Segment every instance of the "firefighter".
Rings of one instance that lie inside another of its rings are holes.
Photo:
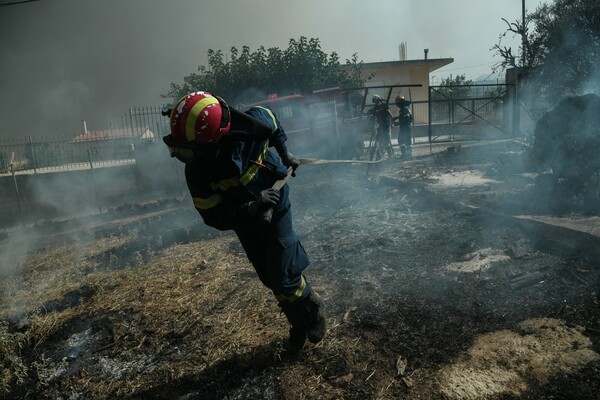
[[[391,142],[391,132],[392,116],[386,103],[379,95],[375,94],[372,98],[372,103],[375,105],[367,112],[376,119],[377,125],[376,140],[382,148],[386,150],[389,158],[393,158],[393,150]]]
[[[302,273],[309,264],[307,255],[293,227],[288,184],[277,190],[273,188],[274,183],[286,177],[290,170],[293,177],[300,161],[286,148],[287,135],[273,112],[268,107],[258,106],[242,112],[228,106],[224,100],[205,91],[198,91],[182,97],[170,113],[171,134],[163,138],[172,156],[185,163],[185,178],[195,206],[205,224],[222,231],[233,230],[239,239],[261,282],[272,291],[291,326],[286,347],[289,352],[299,352],[308,340],[313,343],[321,342],[326,332],[326,326],[323,303]],[[264,217],[270,210],[273,214],[270,222]]]
[[[403,96],[397,96],[395,99],[395,103],[399,110],[399,116],[394,118],[395,124],[399,127],[398,136],[398,142],[401,153],[401,157],[412,157],[412,133],[413,119],[411,109],[411,102]]]

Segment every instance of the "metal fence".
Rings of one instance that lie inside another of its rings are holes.
[[[513,137],[513,127],[510,117],[513,113],[514,101],[513,102],[514,86],[505,84],[483,84],[479,85],[433,86],[429,88],[429,100],[418,105],[420,113],[427,113],[428,137],[429,142],[452,140],[474,140],[508,138]]]
[[[116,128],[100,131],[90,131],[86,129],[78,134],[50,137],[29,137],[25,139],[0,140],[0,174],[5,174],[14,171],[27,171],[31,173],[46,172],[50,170],[67,170],[78,169],[93,164],[100,166],[135,162],[136,146],[157,141],[168,131],[168,118],[161,115],[161,109],[157,107],[145,107],[141,108],[130,108],[128,113],[120,117],[121,125]]]
[[[60,188],[54,188],[51,176],[39,176],[37,180],[25,178],[52,172],[78,171],[68,176],[81,178],[80,186],[92,186],[98,208],[107,207],[115,201],[122,201],[121,194],[116,192],[115,174],[121,171],[122,186],[132,193],[131,198],[143,191],[149,197],[157,190],[167,188],[183,194],[184,180],[181,167],[176,162],[171,160],[163,147],[161,138],[169,132],[169,119],[162,115],[160,107],[131,108],[120,117],[121,122],[116,129],[101,131],[83,131],[76,135],[49,138],[29,137],[24,140],[10,140],[4,139],[0,141],[0,177],[4,176],[6,214],[13,215],[27,213],[27,207],[33,208],[35,194],[28,190],[28,182],[49,182],[43,195],[53,191],[60,192]],[[415,142],[420,143],[460,140],[478,140],[498,137],[507,138],[512,136],[519,107],[515,107],[514,85],[472,85],[465,87],[431,87],[429,101],[413,101],[412,108],[415,125],[413,132]],[[363,117],[365,108],[371,107],[370,100],[372,94],[383,91],[388,102],[403,90],[408,91],[406,84],[386,87],[363,88],[348,92],[348,102],[315,103],[322,114],[324,110],[330,113],[315,122],[328,125],[324,128],[315,124],[310,129],[322,128],[337,133],[327,137],[336,142],[339,155],[349,154],[339,148],[340,136],[349,132],[361,133],[370,132],[367,118]],[[101,168],[109,166],[122,166],[122,168]],[[298,132],[289,130],[290,137]],[[321,147],[326,147],[327,143],[320,141]],[[159,180],[158,173],[164,174]],[[104,193],[98,191],[102,186]],[[115,170],[110,175],[108,170]]]
[[[422,142],[493,139],[511,137],[513,129],[512,124],[514,85],[506,84],[480,84],[476,85],[430,86],[427,100],[413,100],[411,106],[414,126],[413,135],[417,141]],[[394,97],[408,94],[407,100],[411,100],[410,88],[418,85],[370,86],[364,94],[363,108],[368,109],[372,106],[369,101],[372,94],[379,94],[388,104],[392,105]],[[395,108],[391,106],[390,111],[395,112]]]
[[[31,173],[46,172],[50,170],[68,170],[118,164],[136,163],[136,147],[159,141],[169,130],[169,119],[162,115],[160,107],[140,107],[130,109],[118,118],[119,122],[116,128],[103,131],[83,131],[76,135],[49,138],[29,137],[24,140],[0,140],[0,174],[25,171]],[[505,84],[487,85],[449,86],[432,86],[429,90],[429,101],[413,101],[412,108],[415,127],[414,136],[427,141],[458,140],[463,137],[480,139],[511,136],[511,102],[513,87]],[[338,118],[350,120],[354,113],[362,113],[364,109],[370,107],[370,95],[380,92],[390,103],[396,95],[410,91],[411,84],[356,89],[350,92],[345,106],[348,110],[337,107],[335,113]]]

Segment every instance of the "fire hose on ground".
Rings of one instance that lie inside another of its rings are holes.
[[[304,158],[300,158],[299,161],[300,165],[321,165],[325,164],[348,163],[371,164],[375,164],[384,160],[382,159],[374,161],[360,160],[336,160],[326,159]],[[263,212],[260,218],[261,224],[266,225],[270,224],[272,218],[273,212],[273,208],[269,208]],[[293,170],[291,167],[288,170],[287,176],[280,180],[276,181],[272,188],[279,190],[283,187],[292,174]]]

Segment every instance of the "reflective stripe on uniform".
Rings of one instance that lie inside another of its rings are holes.
[[[267,141],[263,150],[255,162],[258,164],[252,164],[244,174],[240,178],[236,177],[232,177],[216,182],[210,184],[211,189],[218,191],[225,191],[233,187],[239,186],[241,184],[245,186],[252,181],[258,172],[260,165],[264,160],[268,151],[269,143]],[[212,196],[206,199],[197,197],[193,197],[194,205],[196,208],[204,210],[212,208],[219,204],[222,200],[222,197],[218,192]]]
[[[186,138],[189,142],[193,142],[195,139],[195,128],[197,120],[203,110],[209,105],[218,103],[217,99],[213,97],[206,97],[199,101],[193,106],[188,115],[186,121]]]
[[[218,193],[216,193],[208,198],[204,198],[194,197],[193,198],[194,207],[198,209],[205,210],[212,208],[219,204],[222,200],[222,196]]]
[[[281,294],[276,295],[277,300],[285,300],[289,302],[292,302],[301,298],[304,291],[306,287],[306,281],[303,275],[301,275],[301,282],[299,286],[295,292],[290,296],[285,296]]]
[[[240,181],[245,187],[255,177],[258,172],[260,166],[258,164],[262,164],[266,155],[269,145],[268,141],[267,141],[263,150],[256,161],[257,164],[254,164],[244,173],[240,179]]]
[[[259,106],[254,106],[267,112],[270,116],[273,122],[274,130],[277,130],[278,128],[276,119],[274,115],[271,110],[265,107]]]
[[[214,182],[210,184],[211,188],[216,191],[217,190],[225,191],[232,187],[239,186],[240,184],[240,180],[236,177],[232,177],[230,178],[221,180],[221,181],[214,183]]]

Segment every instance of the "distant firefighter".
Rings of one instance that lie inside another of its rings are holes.
[[[194,205],[206,224],[219,230],[233,230],[238,237],[261,282],[272,291],[291,326],[287,348],[292,353],[302,349],[307,339],[313,343],[321,342],[326,332],[326,326],[323,303],[302,273],[310,265],[307,255],[293,227],[288,185],[284,182],[289,175],[294,176],[300,161],[286,148],[287,136],[275,114],[267,107],[256,106],[245,112],[230,108],[223,99],[202,90],[182,97],[170,113],[171,134],[163,138],[172,156],[185,163],[185,176]]]
[[[391,132],[392,116],[386,103],[380,96],[376,94],[372,98],[372,103],[375,105],[367,112],[374,117],[377,123],[377,130],[375,139],[379,144],[381,148],[386,150],[388,154],[388,157],[392,158],[394,154],[391,142]]]
[[[398,142],[402,156],[407,157],[412,157],[412,133],[413,119],[411,109],[411,102],[403,96],[397,96],[395,99],[395,103],[399,110],[399,116],[394,118],[394,119],[399,128],[398,135]]]

